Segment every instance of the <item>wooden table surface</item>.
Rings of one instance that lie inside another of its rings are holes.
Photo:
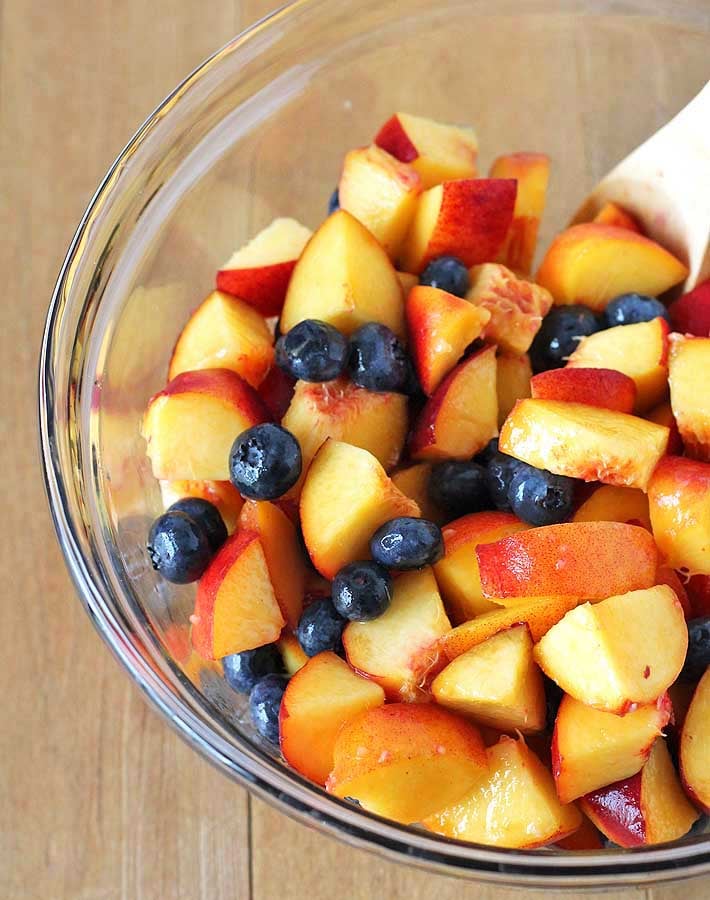
[[[37,460],[35,417],[36,363],[42,326],[54,279],[76,223],[105,169],[143,118],[185,73],[249,22],[269,11],[274,0],[225,0],[207,4],[193,0],[60,0],[0,0],[0,200],[3,212],[0,250],[3,296],[0,336],[2,430],[0,468],[5,488],[0,563],[3,579],[4,658],[0,671],[5,714],[0,736],[0,897],[4,900],[113,900],[276,898],[419,898],[500,900],[521,894],[425,875],[346,848],[288,819],[217,774],[166,727],[146,705],[95,634],[69,583],[49,520]],[[648,900],[697,900],[710,894],[710,881],[647,891]],[[606,895],[615,898],[640,896],[634,891]]]

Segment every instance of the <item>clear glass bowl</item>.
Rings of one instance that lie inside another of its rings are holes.
[[[42,450],[52,513],[66,559],[84,605],[106,643],[165,719],[213,764],[289,814],[353,844],[447,874],[514,885],[596,887],[651,883],[710,871],[710,836],[699,833],[662,848],[604,852],[508,851],[455,842],[380,819],[331,797],[290,770],[258,739],[244,714],[244,702],[228,688],[215,667],[199,663],[189,651],[187,629],[193,589],[168,586],[152,572],[143,549],[148,525],[162,507],[138,428],[147,399],[163,385],[171,348],[188,313],[212,287],[215,267],[274,215],[291,215],[314,227],[322,219],[346,149],[369,141],[377,125],[398,108],[478,127],[484,169],[498,152],[542,149],[553,156],[554,169],[542,243],[562,225],[586,190],[617,160],[685,103],[707,79],[709,8],[706,0],[585,2],[370,0],[343,2],[302,0],[272,15],[216,53],[165,100],[118,157],[84,215],[62,269],[49,312],[41,355],[40,412]]]

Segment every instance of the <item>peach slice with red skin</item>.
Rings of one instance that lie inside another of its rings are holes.
[[[164,480],[160,482],[161,495],[163,504],[166,509],[179,500],[188,497],[195,497],[207,500],[215,506],[220,514],[230,535],[235,531],[244,500],[234,486],[228,481],[212,481],[206,480],[200,481],[184,480],[168,481]]]
[[[673,711],[668,695],[664,693],[656,703],[641,706],[623,716],[596,709],[565,694],[557,714],[552,741],[552,767],[557,793],[561,802],[566,803],[609,784],[629,777],[639,772],[649,757],[654,742],[671,719]]]
[[[416,502],[420,509],[422,517],[441,526],[448,520],[446,513],[438,507],[430,497],[428,491],[428,486],[431,473],[431,465],[426,463],[419,463],[395,472],[391,477],[392,483],[406,496]]]
[[[664,740],[659,737],[654,744],[648,761],[638,774],[590,793],[579,801],[580,808],[609,840],[625,848],[651,845],[673,841],[687,834],[699,815],[684,795]]]
[[[479,732],[474,726],[448,711],[429,704],[394,703],[381,706],[362,713],[344,725],[335,742],[333,769],[326,782],[326,790],[336,796],[356,799],[367,810],[405,824],[416,823],[459,799],[485,776],[487,766],[485,749]]]
[[[505,353],[498,353],[496,360],[496,387],[498,403],[498,427],[502,427],[503,423],[513,408],[517,400],[531,397],[531,388],[532,368],[528,354],[516,355]]]
[[[386,470],[392,469],[398,461],[406,438],[408,427],[407,398],[402,394],[390,392],[372,392],[359,387],[345,377],[323,383],[297,382],[291,402],[282,419],[282,425],[294,435],[299,443],[302,455],[302,476],[288,496],[298,496],[311,461],[323,442],[329,438],[347,443],[372,453]]]
[[[216,284],[218,290],[237,297],[256,309],[264,316],[274,316],[280,314],[294,267],[311,235],[311,231],[293,219],[287,218],[277,218],[232,256],[217,273]]]
[[[673,456],[668,456],[661,460],[653,474],[648,490],[651,523],[655,540],[668,566],[690,575],[710,575],[710,463]]]
[[[492,542],[528,528],[526,524],[511,513],[494,511],[485,511],[464,516],[449,523],[443,529],[443,535],[445,552],[443,558],[434,564],[434,572],[448,612],[456,626],[480,614],[494,610],[496,605],[484,597],[475,550],[479,544]]]
[[[504,735],[497,744],[487,749],[488,775],[462,798],[425,819],[423,823],[427,829],[445,836],[488,845],[515,848],[535,848],[563,839],[577,830],[583,819],[574,805],[562,805],[556,795],[552,776],[536,755],[529,749],[522,736],[518,741]]]
[[[687,592],[684,585],[676,571],[664,565],[659,565],[656,574],[656,584],[661,585],[665,584],[673,590],[683,610],[686,622],[693,618],[692,610]]]
[[[286,760],[296,771],[323,786],[333,767],[335,742],[343,725],[364,711],[384,705],[385,696],[382,688],[352,671],[348,664],[334,653],[327,651],[313,657],[291,678],[284,693],[279,715],[281,752]]]
[[[489,597],[512,597],[541,596],[551,594],[574,595],[592,600],[651,587],[654,583],[658,562],[658,554],[652,535],[642,527],[614,522],[592,522],[567,523],[524,530],[491,543],[479,544],[476,549],[483,595]]]
[[[215,291],[193,312],[177,340],[170,363],[168,377],[170,381],[183,372],[206,369],[225,368],[233,370],[255,388],[262,382],[272,364],[274,356],[273,337],[262,315],[240,299]]]
[[[552,295],[544,288],[517,276],[503,265],[485,262],[470,269],[471,285],[465,299],[473,304],[489,311],[490,319],[483,335],[488,342],[496,344],[501,350],[513,354],[522,354],[527,352],[545,316],[553,304]]]
[[[435,579],[429,567],[419,571],[400,574],[393,582],[391,603],[388,609],[375,620],[364,622],[350,622],[343,633],[343,643],[349,663],[358,671],[378,682],[392,699],[411,700],[423,699],[423,688],[430,673],[436,668],[439,659],[438,640],[450,630],[451,626],[444,609]]]
[[[657,318],[651,321],[613,327],[582,338],[568,361],[568,368],[607,368],[616,370],[632,378],[636,386],[635,412],[643,413],[657,405],[667,396],[669,329],[665,319]]]
[[[561,368],[542,372],[532,377],[530,385],[532,399],[553,400],[585,404],[629,414],[633,412],[636,396],[636,386],[631,378],[616,370],[600,368]]]
[[[622,715],[638,704],[652,704],[677,678],[684,664],[688,643],[688,633],[682,608],[672,590],[666,584],[610,597],[597,603],[585,603],[572,609],[540,639],[535,648],[535,658],[538,664],[565,692],[584,704]]]
[[[214,558],[199,581],[192,624],[192,642],[198,653],[205,659],[220,659],[225,656],[256,648],[277,640],[285,623],[273,589],[264,552],[256,531],[240,530],[229,538]]]
[[[422,189],[421,179],[415,170],[377,146],[373,146],[352,150],[346,154],[339,184],[339,200],[340,208],[348,211],[372,233],[392,259],[396,259],[415,212],[417,199]]]
[[[634,488],[628,488],[609,485],[601,485],[593,490],[584,502],[577,509],[572,519],[573,522],[591,522],[596,521],[619,522],[640,525],[650,531],[651,527],[648,498],[641,490]]]
[[[710,816],[710,666],[698,683],[689,706],[681,732],[679,760],[682,780],[686,791],[695,804]]]
[[[286,332],[305,319],[321,319],[348,335],[364,324],[372,321],[384,324],[401,337],[405,336],[404,305],[401,287],[389,257],[376,239],[361,222],[342,208],[328,217],[310,239],[296,265],[290,280],[280,320],[282,333]]]
[[[276,598],[286,623],[291,629],[295,629],[301,616],[305,589],[306,568],[295,528],[288,516],[274,503],[263,501],[258,502],[247,500],[242,509],[240,517],[240,527],[258,534],[266,560],[269,573]]]
[[[413,459],[419,460],[436,461],[444,459],[469,459],[483,448],[496,433],[498,413],[497,404],[495,347],[485,347],[463,361],[447,375],[423,408],[415,424],[410,441],[410,452]]]
[[[418,173],[425,188],[430,188],[442,182],[454,179],[471,178],[476,175],[476,163],[478,147],[477,137],[473,129],[439,123],[429,119],[399,112],[393,115],[382,127],[376,136],[374,143],[402,162],[407,163]]]
[[[624,413],[583,404],[551,400],[525,399],[517,402],[500,431],[499,446],[501,451],[539,468],[588,482],[599,481],[607,484],[646,490],[654,469],[665,453],[669,436],[669,428]]]
[[[582,823],[577,830],[567,837],[556,842],[555,846],[562,849],[574,851],[595,850],[599,850],[603,849],[602,837],[599,831],[586,816],[582,815]]]
[[[516,271],[526,275],[530,273],[536,248],[539,226],[544,210],[549,176],[550,160],[546,154],[528,152],[519,152],[498,157],[491,166],[489,178],[514,178],[517,183],[517,193],[513,220],[503,248],[499,255],[499,261]]]
[[[439,704],[462,714],[480,724],[506,732],[518,731],[524,734],[538,732],[545,727],[546,707],[544,686],[540,671],[533,659],[533,644],[527,625],[521,624],[496,634],[451,661],[437,676],[432,683],[432,694]]]
[[[490,318],[489,312],[443,290],[419,284],[411,290],[406,301],[406,312],[410,350],[421,387],[430,396],[463,355],[467,347],[481,335]]]
[[[198,480],[229,481],[229,453],[237,435],[252,426],[270,420],[268,411],[254,389],[236,373],[228,369],[204,369],[180,374],[151,399],[142,424],[142,434],[148,444],[146,452],[151,461],[154,478],[169,480]]]
[[[710,463],[710,390],[707,386],[707,382],[710,378],[710,338],[691,337],[673,334],[670,339],[669,369],[670,403],[687,455]],[[706,383],[704,389],[701,385],[704,378]]]
[[[415,214],[402,246],[402,266],[406,271],[418,274],[434,259],[443,255],[454,255],[469,267],[494,259],[505,241],[512,220],[517,186],[513,179],[463,179],[445,182],[425,191],[419,198]]]
[[[668,308],[674,330],[678,332],[701,337],[710,337],[710,279],[708,279],[670,304]]]
[[[443,636],[440,642],[440,647],[447,659],[452,660],[496,634],[518,624],[527,624],[534,642],[538,640],[570,610],[574,608],[580,601],[577,596],[547,596],[549,597],[516,598],[516,602],[510,606],[479,615],[455,628]]]
[[[300,516],[304,540],[314,566],[325,578],[332,579],[343,566],[353,561],[370,558],[369,542],[374,531],[390,519],[400,516],[419,516],[419,507],[395,487],[376,458],[367,451],[349,444],[328,439],[315,456],[307,473],[300,499]]]
[[[557,236],[549,248],[534,279],[551,292],[557,304],[583,304],[597,311],[603,310],[610,301],[620,295],[632,291],[657,296],[683,281],[688,276],[688,267],[657,243],[628,229],[597,223],[585,223],[572,226]],[[600,272],[605,273],[603,278],[598,277]]]
[[[623,228],[635,232],[639,234],[643,234],[641,227],[634,217],[617,204],[609,201],[602,206],[594,217],[593,222],[600,224]]]

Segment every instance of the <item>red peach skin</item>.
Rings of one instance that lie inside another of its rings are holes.
[[[533,399],[564,401],[590,405],[615,410],[622,413],[632,414],[636,397],[636,387],[633,379],[613,369],[597,368],[561,368],[539,373],[531,379],[531,395]]]

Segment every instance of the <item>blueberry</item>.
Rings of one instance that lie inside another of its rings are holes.
[[[276,424],[264,423],[250,428],[239,435],[232,446],[230,454],[230,477],[233,484],[242,495],[255,500],[271,500],[280,497],[294,485],[301,474],[302,464],[301,450],[297,440],[288,430]]]
[[[167,581],[177,584],[187,584],[199,579],[207,567],[213,555],[207,535],[202,525],[184,512],[178,511],[168,511],[156,519],[151,527],[147,544],[147,549],[153,567]]]
[[[325,598],[311,603],[304,611],[298,624],[296,634],[299,642],[305,654],[310,657],[327,650],[335,651],[339,649],[343,630],[347,621],[338,613],[330,598]]]
[[[253,723],[257,730],[266,740],[275,745],[279,745],[279,716],[282,699],[289,679],[285,676],[278,674],[269,674],[257,682],[251,691],[249,699],[250,712]]]
[[[428,494],[431,500],[449,516],[455,518],[467,514],[491,508],[491,500],[486,483],[486,469],[475,461],[457,461],[451,460],[436,464],[432,468],[428,485]]]
[[[647,295],[636,293],[628,293],[617,296],[607,306],[604,314],[607,325],[611,327],[615,326],[632,324],[650,321],[659,317],[665,319],[670,325],[670,316],[664,304],[655,298]]]
[[[469,289],[470,285],[470,279],[468,270],[462,261],[453,256],[442,256],[433,260],[426,266],[419,279],[420,284],[434,287],[463,298]]]
[[[572,478],[553,474],[548,471],[526,465],[517,467],[508,491],[508,500],[514,514],[524,521],[534,526],[545,526],[562,522],[570,516],[573,507],[575,482]]]
[[[374,534],[370,542],[370,551],[375,561],[388,568],[403,570],[419,569],[436,562],[443,556],[444,550],[442,532],[438,525],[426,519],[410,517],[399,517],[390,520],[382,525]]]
[[[543,675],[546,703],[546,729],[549,734],[553,732],[558,710],[564,694],[563,690],[551,679]]]
[[[216,506],[203,498],[193,497],[186,497],[177,501],[170,506],[168,512],[177,511],[183,512],[201,525],[206,534],[211,549],[215,553],[227,539],[228,533],[221,515]]]
[[[533,370],[535,373],[563,366],[567,357],[573,353],[581,337],[590,335],[600,330],[602,326],[591,309],[581,305],[555,306],[543,320],[542,324],[534,339],[530,348],[530,357]]]
[[[282,661],[280,653],[274,644],[268,644],[257,648],[229,655],[222,659],[224,675],[227,682],[235,691],[248,694],[260,679],[267,675],[282,672]]]
[[[337,186],[330,196],[328,203],[328,216],[340,209],[339,196],[339,190]]]
[[[700,679],[710,664],[710,616],[704,616],[692,620],[687,623],[689,636],[688,648],[685,662],[682,672],[683,678],[695,681]]]
[[[524,463],[499,451],[490,452],[485,472],[485,483],[492,505],[497,509],[503,511],[510,511],[509,490],[512,481],[519,468],[528,466]]]
[[[488,463],[499,451],[498,437],[493,437],[488,443],[474,458],[474,461],[485,467]]]
[[[375,392],[391,391],[411,393],[413,370],[409,359],[398,337],[386,326],[372,321],[362,326],[353,333],[350,342],[349,370],[352,381],[363,388]]]
[[[391,603],[391,578],[386,569],[374,562],[358,561],[345,566],[336,575],[332,584],[332,602],[337,612],[346,619],[357,621],[369,621],[382,615]]]
[[[275,360],[279,367],[294,378],[310,382],[324,382],[334,380],[343,372],[347,364],[349,350],[347,340],[336,328],[325,322],[314,319],[307,319],[297,324],[277,340],[275,350]]]

